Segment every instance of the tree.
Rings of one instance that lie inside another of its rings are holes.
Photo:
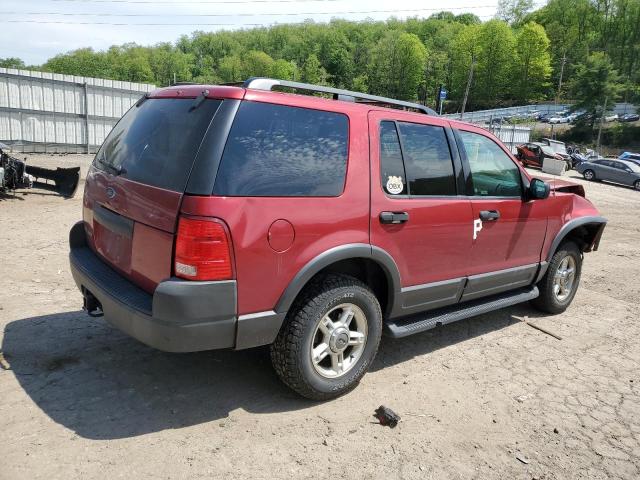
[[[574,105],[574,110],[583,110],[589,115],[591,127],[608,110],[612,108],[620,92],[619,76],[608,56],[602,52],[595,52],[587,57],[586,61],[576,66],[573,79],[570,83],[570,88],[576,101]]]
[[[274,78],[286,80],[297,80],[299,76],[298,70],[296,65],[294,62],[285,60],[283,59],[279,59],[274,62],[271,68],[270,76]]]
[[[534,5],[534,0],[499,0],[498,5],[497,18],[501,19],[510,24],[518,24],[523,20],[527,13],[533,9]]]
[[[260,51],[252,50],[242,56],[242,68],[241,72],[242,80],[252,77],[269,77],[274,66],[274,60],[267,53]]]
[[[515,95],[521,103],[526,103],[533,99],[540,99],[545,92],[551,72],[551,60],[549,52],[549,40],[543,27],[533,22],[529,22],[520,29],[516,36],[516,45],[517,59],[516,70],[512,78],[517,82]]]
[[[326,85],[328,75],[315,54],[310,54],[307,58],[303,65],[301,73],[301,80],[307,83],[319,85]]]
[[[223,58],[220,62],[217,72],[221,80],[225,83],[236,82],[244,80],[243,75],[243,66],[241,58],[237,55],[231,55]]]
[[[479,41],[480,29],[480,25],[469,25],[459,31],[452,42],[451,58],[452,69],[450,91],[450,98],[453,100],[462,101],[468,80],[470,78],[469,73],[479,56],[481,51]],[[475,100],[475,92],[472,84],[470,97],[472,105]]]
[[[193,58],[190,54],[184,53],[169,43],[160,43],[150,50],[149,60],[156,84],[163,86],[172,84],[175,78],[176,81],[190,81],[192,77],[192,72],[190,67],[193,63]]]
[[[2,68],[25,69],[26,67],[25,63],[20,58],[12,57],[8,57],[6,58],[0,58],[0,67]]]
[[[371,53],[371,65],[368,77],[372,93],[405,100],[417,99],[418,87],[422,79],[427,55],[426,48],[416,35],[395,30],[389,32],[376,44]]]
[[[490,20],[480,26],[477,39],[480,52],[478,57],[476,79],[476,100],[486,107],[493,107],[497,105],[500,99],[508,99],[512,93],[513,81],[512,74],[514,70],[515,37],[512,30],[505,22],[497,20]]]

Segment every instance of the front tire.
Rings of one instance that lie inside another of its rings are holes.
[[[634,189],[640,191],[640,180],[638,180],[634,182]]]
[[[592,170],[588,170],[590,169],[583,171],[583,176],[586,180],[591,181],[595,180],[595,172]]]
[[[562,313],[568,308],[576,294],[580,279],[582,262],[582,254],[578,247],[575,243],[569,241],[562,244],[554,254],[549,264],[547,271],[544,276],[537,285],[539,289],[540,293],[539,297],[532,301],[532,305],[542,311],[554,314]]]
[[[276,339],[271,347],[271,358],[275,371],[284,383],[302,396],[315,400],[327,400],[341,395],[353,389],[364,375],[373,361],[377,352],[382,332],[382,315],[379,303],[372,291],[363,283],[351,276],[331,274],[313,280],[293,305]]]

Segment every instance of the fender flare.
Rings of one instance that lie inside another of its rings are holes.
[[[274,310],[279,313],[287,312],[298,295],[310,280],[321,270],[334,263],[343,260],[363,258],[372,260],[381,267],[386,277],[388,288],[388,302],[387,311],[392,311],[399,297],[401,286],[399,270],[393,258],[384,250],[374,245],[357,243],[338,246],[325,251],[315,257],[302,267],[289,284],[279,299]]]
[[[559,246],[569,233],[579,227],[589,225],[597,225],[597,230],[592,239],[591,243],[585,251],[597,250],[602,233],[607,222],[606,218],[599,216],[586,216],[571,220],[563,225],[562,227],[556,235],[551,245],[547,254],[546,260],[548,263]]]

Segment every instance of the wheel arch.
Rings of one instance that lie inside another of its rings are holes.
[[[548,263],[563,241],[568,240],[572,240],[576,242],[582,253],[597,250],[602,234],[607,222],[606,218],[599,216],[586,216],[571,220],[563,225],[552,242],[546,257]]]
[[[332,248],[316,256],[301,268],[287,287],[276,304],[275,311],[279,313],[287,312],[298,296],[315,276],[325,273],[341,273],[353,276],[364,282],[373,290],[381,304],[382,311],[385,316],[391,312],[398,300],[401,287],[399,270],[393,258],[381,248],[367,244],[349,244]]]

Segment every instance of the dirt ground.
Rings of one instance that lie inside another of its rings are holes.
[[[266,349],[237,352],[220,351],[191,354],[167,354],[149,348],[81,312],[81,299],[67,267],[67,232],[80,217],[81,193],[70,201],[40,190],[0,198],[0,337],[4,359],[0,361],[0,479],[183,478],[247,478],[514,479],[634,479],[640,476],[640,280],[640,193],[624,187],[584,182],[588,196],[609,220],[599,252],[586,255],[581,286],[570,310],[558,316],[542,316],[525,304],[399,340],[384,339],[374,366],[355,391],[335,401],[315,403],[299,398],[280,383],[271,368]],[[403,419],[395,430],[375,424],[372,413],[382,403],[399,413]],[[87,164],[87,156],[46,157],[31,156],[33,164]],[[560,341],[512,318],[527,315],[539,325],[563,337]]]

